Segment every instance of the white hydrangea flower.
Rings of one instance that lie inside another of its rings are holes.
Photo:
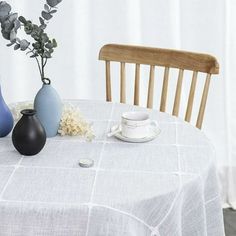
[[[64,105],[63,112],[58,133],[63,136],[67,135],[72,136],[80,136],[84,137],[88,140],[90,141],[95,137],[93,132],[92,125],[90,124],[85,120],[78,107],[68,103]]]

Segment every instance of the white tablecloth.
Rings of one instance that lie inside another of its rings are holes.
[[[218,188],[218,184],[214,162],[214,152],[210,143],[201,131],[182,121],[166,114],[155,111],[147,110],[153,119],[160,121],[161,133],[156,140],[143,144],[130,144],[119,141],[114,138],[106,138],[106,133],[112,125],[118,122],[123,111],[145,109],[126,105],[89,101],[73,101],[79,106],[85,117],[93,123],[97,139],[90,143],[76,137],[59,137],[48,139],[44,150],[35,157],[22,157],[13,148],[10,137],[0,139],[0,236],[125,236],[144,236],[148,235],[165,236],[224,236],[222,213]],[[92,158],[95,162],[94,168],[84,169],[77,165],[80,158]]]

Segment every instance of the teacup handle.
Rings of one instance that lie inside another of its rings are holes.
[[[150,123],[150,125],[154,127],[156,132],[159,132],[160,130],[160,128],[158,122],[154,120],[153,119]]]

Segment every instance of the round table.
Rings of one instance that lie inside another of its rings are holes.
[[[224,235],[223,219],[215,167],[214,162],[214,151],[211,144],[202,131],[179,119],[164,113],[139,107],[120,104],[80,100],[82,101],[69,101],[79,106],[86,119],[92,122],[96,136],[94,141],[88,142],[78,137],[57,137],[48,139],[45,147],[41,153],[33,157],[20,156],[14,149],[9,136],[0,140],[0,235],[35,236],[140,236],[153,235],[160,236],[220,236]],[[122,113],[131,110],[147,111],[152,119],[158,121],[161,129],[161,134],[151,142],[138,144],[122,142],[113,137],[108,139],[106,135],[111,126],[119,122]],[[86,169],[80,167],[78,163],[81,158],[90,158],[94,160],[94,167]]]

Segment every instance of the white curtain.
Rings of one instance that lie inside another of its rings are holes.
[[[54,86],[63,98],[105,99],[104,63],[98,61],[98,53],[102,45],[109,43],[134,44],[167,48],[173,48],[208,53],[214,55],[218,58],[221,67],[219,76],[213,77],[204,124],[203,130],[212,141],[216,148],[217,163],[219,167],[219,174],[222,186],[222,195],[225,206],[231,206],[236,208],[236,155],[236,98],[235,94],[236,88],[236,80],[234,71],[236,64],[234,57],[236,50],[236,22],[236,0],[231,0],[115,0],[63,0],[58,7],[58,12],[51,21],[47,30],[50,36],[55,37],[59,43],[53,58],[49,61],[46,71],[47,75],[52,81]],[[6,40],[0,39],[0,81],[5,98],[8,103],[26,100],[32,100],[41,85],[35,61],[26,57],[23,52],[15,52],[5,46]],[[36,22],[44,4],[44,0],[8,0],[15,11]],[[143,93],[142,102],[147,98]],[[114,82],[115,86],[119,85],[118,81]],[[131,79],[131,73],[127,72]],[[143,75],[147,77],[144,70]],[[142,82],[144,87],[146,83]]]

